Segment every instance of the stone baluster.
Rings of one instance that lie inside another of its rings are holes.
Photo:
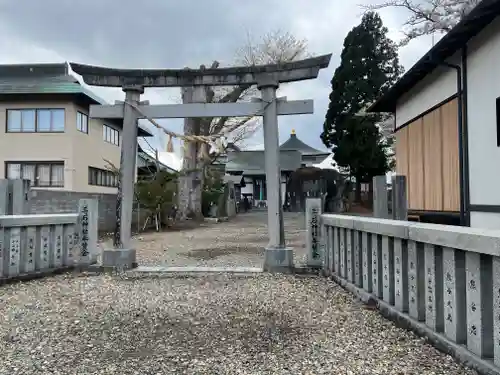
[[[332,268],[331,266],[332,261],[331,248],[330,235],[329,235],[331,228],[327,226],[323,225],[322,226],[322,239],[324,248],[323,250],[324,258],[323,262],[323,266],[327,271],[327,275],[330,276],[332,272]]]
[[[328,226],[327,236],[327,240],[329,252],[330,265],[329,267],[330,273],[330,277],[335,271],[335,266],[336,268],[335,259],[335,252],[334,233],[335,229],[334,227],[330,227]]]
[[[350,282],[352,283],[354,280],[354,265],[353,236],[353,230],[349,229],[346,229],[345,234],[346,232],[346,261],[347,275],[346,279]]]
[[[37,227],[33,226],[29,226],[23,231],[22,236],[21,264],[21,268],[23,273],[29,273],[34,271],[36,263],[35,258],[37,242]]]
[[[54,228],[53,233],[51,251],[52,249],[51,258],[51,264],[56,268],[60,268],[63,264],[63,252],[64,238],[63,240],[64,232],[64,225],[55,225]]]
[[[500,257],[493,257],[492,269],[493,285],[493,319],[494,351],[494,362],[496,366],[500,366]]]
[[[393,249],[394,247],[394,273],[395,295],[395,307],[402,312],[408,312],[408,296],[409,292],[408,287],[408,264],[407,241],[399,238],[394,238]]]
[[[334,271],[337,276],[341,276],[341,262],[340,241],[340,228],[334,226],[333,231],[333,238],[334,260]]]
[[[426,325],[436,332],[444,332],[444,318],[443,281],[443,268],[442,249],[439,247],[425,242],[424,247],[425,281],[425,296],[426,306],[425,319]]]
[[[494,354],[493,345],[493,310],[492,279],[492,257],[468,251],[465,256],[466,270],[466,288],[467,318],[467,348],[475,354],[481,357],[491,358]]]
[[[466,289],[465,254],[463,251],[445,247],[443,250],[443,290],[444,312],[444,332],[447,337],[458,344],[466,344],[466,297],[465,299]]]
[[[362,283],[363,289],[369,293],[371,293],[373,289],[372,288],[372,252],[371,250],[372,246],[371,241],[372,243],[372,235],[366,232],[362,232],[361,236],[362,236],[361,244],[362,258],[362,272],[363,278]]]
[[[6,265],[7,266],[4,270],[9,277],[14,277],[19,275],[21,271],[20,267],[21,239],[21,227],[14,227],[7,230],[8,234],[8,248],[7,253],[5,257]]]
[[[346,261],[346,230],[343,228],[339,228],[339,245],[340,267],[340,277],[345,278],[346,278],[347,274]]]
[[[51,226],[41,226],[40,229],[39,245],[35,257],[35,264],[37,270],[46,270],[50,268],[50,248]]]
[[[409,299],[409,316],[418,321],[425,321],[425,274],[424,253],[422,250],[422,244],[409,239],[407,248],[408,250],[408,277]]]
[[[381,236],[382,250],[382,275],[383,297],[384,301],[394,306],[394,261],[393,242],[393,238],[386,236]]]
[[[328,228],[322,223],[320,224],[321,236],[321,241],[323,248],[322,255],[323,253],[322,259],[322,263],[321,267],[323,271],[323,276],[328,276],[329,274],[329,267],[328,238],[327,234]]]
[[[75,234],[76,229],[75,225],[67,225],[64,229],[64,237],[63,260],[63,266],[73,266],[75,262],[74,261],[74,250],[76,246],[75,238],[76,232]]]
[[[354,283],[359,287],[363,287],[363,273],[362,260],[361,243],[362,241],[361,232],[357,231],[354,231],[353,238],[354,263]]]
[[[373,294],[379,298],[383,298],[383,292],[382,259],[382,239],[380,235],[375,234],[371,234],[372,273],[372,284]]]

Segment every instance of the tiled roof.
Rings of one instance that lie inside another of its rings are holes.
[[[76,77],[72,76],[69,72],[67,64],[62,63],[60,64],[42,64],[0,65],[0,97],[4,98],[10,95],[45,94],[57,94],[80,95],[86,97],[93,104],[109,104],[104,100],[87,88],[80,84]],[[152,134],[141,126],[139,126],[139,136],[152,136]]]
[[[280,146],[280,150],[284,151],[285,150],[291,150],[298,151],[302,154],[324,154],[325,152],[320,151],[306,144],[299,139],[297,138],[296,134],[292,133],[289,139]]]
[[[226,171],[231,172],[244,171],[246,175],[256,175],[265,174],[264,155],[264,151],[242,151],[238,152],[228,152],[228,160],[226,166]],[[282,171],[294,171],[301,167],[301,152],[294,150],[280,150],[280,166]]]

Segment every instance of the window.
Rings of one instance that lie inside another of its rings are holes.
[[[65,120],[65,109],[9,109],[7,112],[7,132],[64,132]]]
[[[93,167],[89,167],[89,182],[88,180],[89,185],[92,185],[108,187],[118,187],[118,176],[114,172],[107,170]]]
[[[88,134],[88,116],[85,114],[81,112],[77,112],[77,130],[84,133]]]
[[[103,140],[107,142],[115,145],[118,146],[120,145],[120,135],[119,131],[106,125],[103,125]]]
[[[64,162],[47,162],[6,162],[6,178],[11,179],[29,179],[31,182],[31,186],[40,187],[64,187]]]

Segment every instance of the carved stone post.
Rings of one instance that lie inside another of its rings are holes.
[[[373,176],[373,216],[377,218],[389,219],[388,206],[388,197],[386,176],[385,175],[381,176]]]

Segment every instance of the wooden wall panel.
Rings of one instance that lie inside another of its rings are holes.
[[[444,198],[443,211],[460,211],[460,188],[459,165],[458,132],[458,126],[457,99],[449,102],[441,107],[441,118],[443,137],[443,182]]]
[[[424,188],[424,199],[425,197],[424,208],[427,211],[443,211],[443,195],[442,140],[442,128],[440,125],[441,114],[439,108],[423,117],[423,145],[424,149],[423,154]]]
[[[455,99],[397,131],[396,136],[396,174],[407,175],[407,186],[408,208],[415,211],[437,211],[460,212],[459,158],[458,145],[457,100]]]
[[[425,208],[424,202],[425,202],[424,184],[423,161],[423,122],[421,117],[408,127],[409,147],[408,149],[409,167],[408,175],[412,177],[408,179],[409,193],[410,198],[409,206],[411,209],[418,210],[424,210]]]

